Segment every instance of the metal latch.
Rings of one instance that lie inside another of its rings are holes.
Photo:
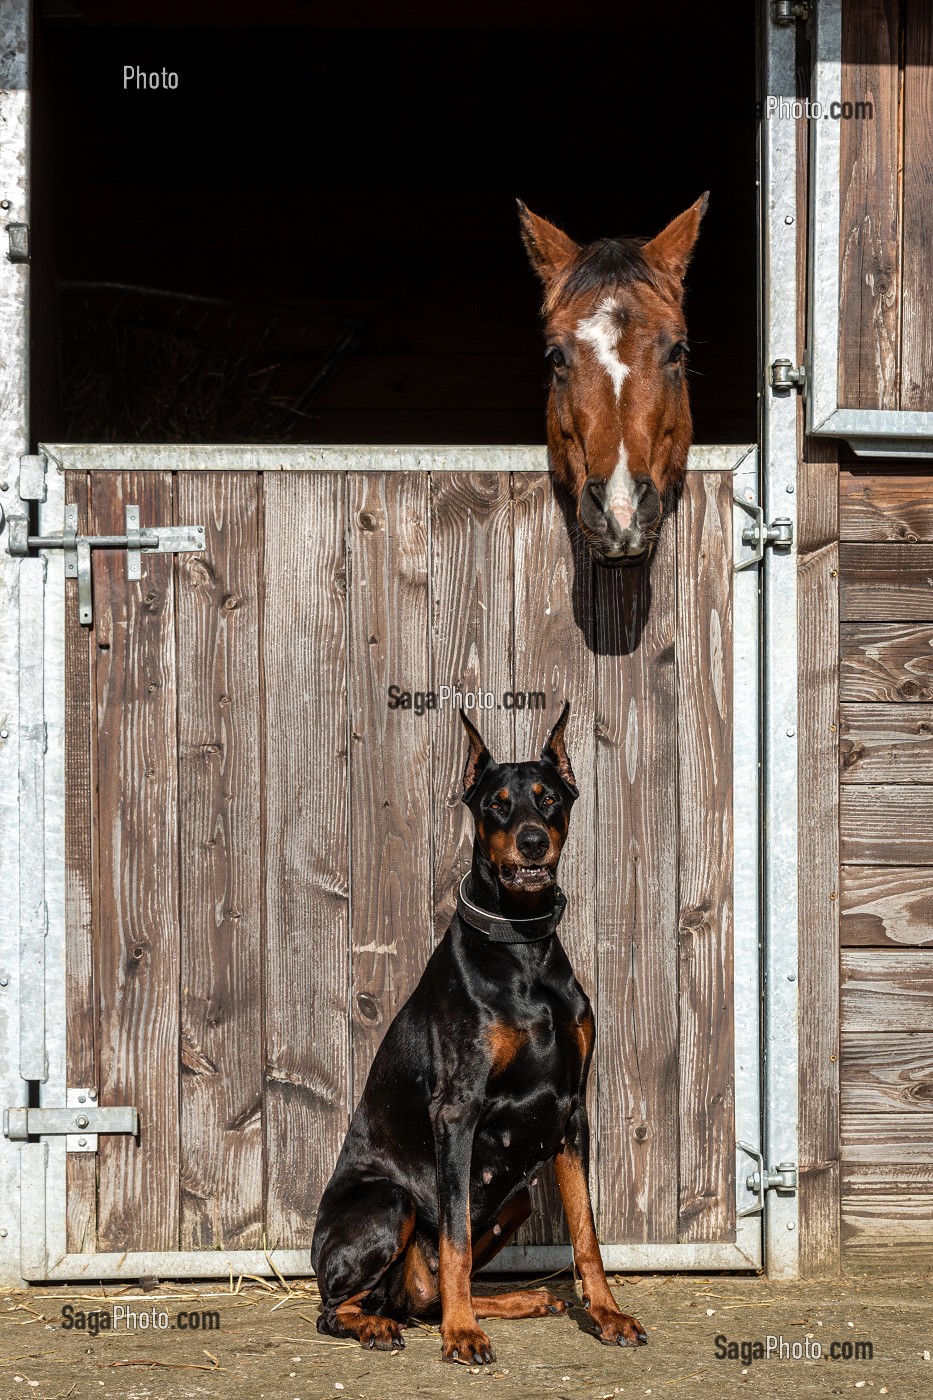
[[[78,580],[79,622],[88,627],[93,623],[91,556],[92,549],[121,549],[127,552],[127,580],[139,580],[142,576],[142,555],[146,553],[168,553],[200,551],[205,549],[204,526],[165,526],[141,528],[139,506],[129,505],[125,507],[125,534],[108,536],[85,536],[77,534],[78,510],[77,504],[65,505],[64,529],[61,536],[26,536],[27,549],[60,549],[64,551],[65,577]]]
[[[771,10],[773,23],[782,27],[792,25],[799,21],[808,21],[811,13],[811,5],[808,0],[772,0]]]
[[[16,222],[7,223],[8,249],[7,256],[10,263],[26,263],[30,262],[29,227],[26,223]]]
[[[741,571],[761,562],[766,546],[780,550],[789,549],[793,546],[793,523],[789,517],[776,517],[770,526],[765,526],[763,508],[736,495],[733,502],[751,517],[751,522],[741,529],[740,544],[752,547],[752,553],[746,558],[738,558],[738,538],[735,542],[736,555],[735,572]]]
[[[782,1162],[765,1173],[763,1155],[760,1150],[744,1142],[737,1142],[737,1147],[751,1157],[756,1164],[755,1170],[748,1175],[745,1182],[746,1188],[754,1197],[752,1204],[738,1212],[740,1217],[763,1212],[765,1207],[765,1195],[768,1190],[773,1190],[782,1195],[796,1195],[798,1187],[798,1173],[797,1164],[792,1162]]]
[[[784,356],[772,362],[770,369],[770,383],[772,388],[779,391],[793,389],[806,390],[807,373],[805,365],[794,367],[793,362]]]
[[[126,1134],[134,1137],[138,1131],[138,1110],[134,1107],[100,1107],[97,1103],[97,1091],[92,1089],[77,1088],[66,1090],[66,1108],[39,1108],[11,1107],[4,1110],[3,1125],[4,1135],[14,1141],[25,1141],[34,1136],[65,1136],[67,1152],[97,1152],[99,1134]]]

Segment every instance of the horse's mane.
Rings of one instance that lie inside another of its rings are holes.
[[[642,249],[647,240],[635,238],[604,238],[584,246],[560,287],[560,300],[569,299],[577,295],[599,289],[616,290],[638,281],[646,283],[662,294],[665,289],[658,274],[643,254]]]

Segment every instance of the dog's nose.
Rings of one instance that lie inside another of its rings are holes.
[[[519,831],[516,837],[516,845],[521,855],[530,860],[539,860],[545,855],[549,848],[550,840],[548,833],[540,827],[526,827]]]

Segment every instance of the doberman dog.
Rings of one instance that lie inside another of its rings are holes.
[[[404,1346],[401,1327],[409,1317],[441,1309],[442,1358],[474,1364],[494,1360],[491,1344],[477,1319],[534,1317],[566,1312],[566,1304],[544,1288],[473,1297],[470,1276],[493,1258],[531,1213],[529,1186],[544,1163],[553,1159],[584,1299],[604,1344],[637,1345],[648,1340],[638,1321],[616,1308],[601,1261],[588,1189],[589,1136],[585,1092],[595,1033],[594,1015],[556,933],[566,902],[555,877],[577,788],[563,738],[570,706],[566,703],[536,762],[496,763],[478,731],[460,711],[471,744],[462,784],[475,827],[471,870],[461,883],[456,914],[413,993],[386,1031],[318,1212],[311,1253],[323,1302],[317,1330],[383,1350]]]

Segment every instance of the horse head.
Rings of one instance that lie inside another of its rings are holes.
[[[547,409],[547,436],[552,468],[574,497],[578,519],[593,557],[603,565],[636,565],[651,558],[666,507],[682,478],[693,431],[685,369],[687,345],[683,306],[683,282],[709,196],[705,194],[652,239],[603,239],[581,247],[557,227],[518,203],[522,234],[531,263],[544,286],[543,312],[550,381]]]

